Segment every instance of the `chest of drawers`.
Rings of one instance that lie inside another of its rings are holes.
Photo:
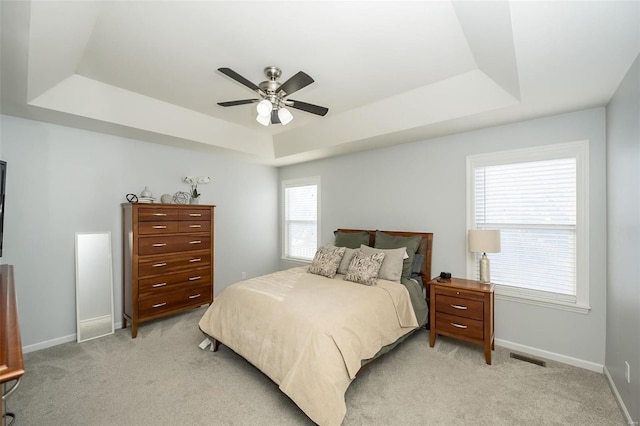
[[[185,310],[212,303],[214,286],[214,206],[199,205],[147,204],[132,204],[126,203],[122,205],[123,235],[123,328],[130,322],[133,339],[137,336],[139,323],[156,319]]]
[[[484,348],[486,364],[491,364],[491,352],[494,347],[494,284],[481,284],[478,281],[452,278],[441,283],[435,280],[431,280],[428,284],[430,291],[430,346],[434,347],[436,336],[439,334],[482,345]]]

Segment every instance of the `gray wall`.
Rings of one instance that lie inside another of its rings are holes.
[[[607,109],[607,182],[608,200],[607,219],[608,247],[607,268],[608,272],[606,360],[606,368],[632,419],[636,422],[640,421],[640,227],[640,55],[618,88]],[[631,383],[627,383],[625,376],[625,360],[630,364]]]
[[[274,248],[278,243],[277,220],[278,172],[272,167],[252,164],[226,155],[190,151],[8,116],[0,116],[2,155],[8,166],[3,263],[14,264],[23,345],[28,351],[69,340],[76,331],[74,247],[75,232],[107,231],[112,232],[115,320],[120,323],[122,317],[121,262],[121,216],[120,205],[126,193],[139,193],[148,185],[155,196],[189,190],[181,180],[185,175],[212,176],[213,182],[199,187],[203,203],[215,204],[215,286],[216,294],[228,285],[240,279],[243,271],[249,277],[271,272],[278,268],[278,256]]]
[[[504,300],[496,299],[496,336],[500,344],[555,358],[591,369],[602,371],[605,341],[606,254],[605,131],[605,109],[600,108],[460,134],[280,168],[280,180],[316,175],[321,176],[321,243],[333,243],[332,231],[338,228],[353,228],[422,231],[434,233],[433,272],[448,271],[459,277],[466,276],[466,155],[589,139],[590,155],[590,303],[592,308],[588,315]],[[281,267],[289,267],[290,263],[282,261]]]

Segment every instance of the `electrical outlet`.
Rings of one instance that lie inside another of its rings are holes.
[[[241,278],[244,279],[246,279],[246,272],[242,272],[241,274]]]
[[[627,383],[631,383],[630,372],[630,366],[628,362],[626,360],[625,363],[626,368],[625,372],[625,376],[627,381]]]

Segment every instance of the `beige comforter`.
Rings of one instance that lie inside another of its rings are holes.
[[[340,425],[346,413],[345,392],[361,366],[361,360],[372,358],[380,348],[395,341],[418,326],[407,289],[400,283],[381,280],[374,287],[344,281],[341,274],[332,279],[308,273],[305,266],[263,276],[231,285],[220,294],[201,319],[199,325],[202,331],[218,340],[245,358],[268,376],[316,423],[322,425]]]

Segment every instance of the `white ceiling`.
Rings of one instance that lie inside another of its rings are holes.
[[[1,106],[4,113],[155,142],[199,149],[222,149],[265,164],[284,165],[343,153],[418,140],[532,118],[606,105],[640,50],[640,1],[511,2],[391,1],[328,2],[218,1],[2,1]],[[289,124],[264,127],[255,122],[255,104],[223,108],[217,102],[256,97],[250,90],[215,70],[227,66],[256,84],[265,79],[263,68],[273,65],[283,69],[282,83],[301,69],[316,80],[292,98],[330,108],[324,118],[293,109],[294,120]]]

